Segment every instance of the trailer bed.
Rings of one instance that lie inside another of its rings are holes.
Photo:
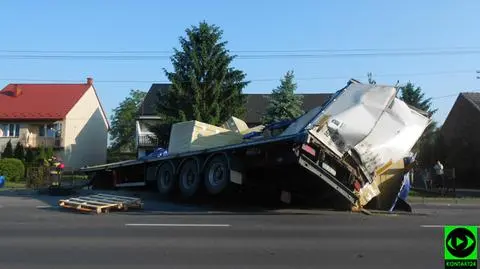
[[[252,147],[275,142],[286,141],[298,138],[304,137],[304,134],[292,134],[294,135],[283,136],[281,137],[267,138],[231,145],[219,147],[211,148],[208,149],[170,155],[161,157],[144,160],[130,160],[112,163],[97,165],[89,166],[78,169],[81,172],[89,173],[99,171],[113,169],[122,167],[126,167],[135,166],[140,164],[144,164],[169,160],[189,157],[201,154],[209,154],[217,152],[221,152],[227,150],[232,150],[236,149]]]

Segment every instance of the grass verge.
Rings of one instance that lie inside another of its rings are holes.
[[[0,190],[0,191],[3,190],[22,189],[25,189],[26,187],[26,182],[22,181],[18,182],[11,182],[7,181],[2,189],[1,187]]]

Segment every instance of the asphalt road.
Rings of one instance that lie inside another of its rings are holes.
[[[226,214],[218,215],[199,212],[188,214],[166,214],[155,211],[123,212],[100,215],[79,214],[49,206],[50,200],[42,198],[14,197],[0,194],[0,268],[136,268],[304,268],[443,268],[442,224],[478,224],[480,205],[415,205],[417,215],[375,215],[371,216],[355,213],[318,211],[314,214],[257,212],[253,214]]]

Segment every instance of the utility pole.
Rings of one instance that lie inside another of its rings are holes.
[[[480,79],[480,75],[478,75],[477,74],[476,79]],[[480,74],[480,70],[477,70],[476,73],[479,74]]]

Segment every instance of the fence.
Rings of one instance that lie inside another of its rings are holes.
[[[412,186],[415,188],[430,191],[438,191],[442,192],[442,187],[446,193],[450,190],[455,193],[456,189],[456,181],[455,168],[448,169],[444,169],[444,178],[443,183],[436,175],[434,169],[422,169],[418,168],[420,169],[416,169],[412,178]]]
[[[30,166],[26,168],[26,186],[29,188],[38,189],[42,189],[47,188],[52,185],[53,182],[56,181],[63,186],[81,186],[86,184],[89,180],[88,175],[80,174],[73,170],[69,169],[64,170],[59,175],[50,173],[55,170],[50,167],[44,166]]]

